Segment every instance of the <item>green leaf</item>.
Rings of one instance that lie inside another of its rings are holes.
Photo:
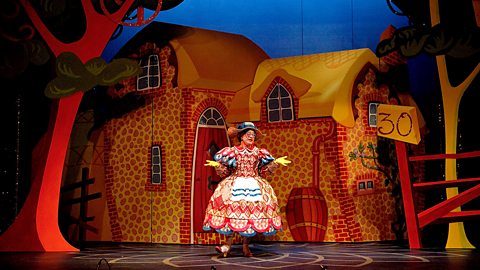
[[[141,71],[140,67],[136,61],[129,59],[117,59],[112,61],[102,73],[99,79],[99,83],[103,85],[111,85],[128,78],[139,75]]]
[[[419,39],[418,37],[414,39],[408,40],[403,44],[400,47],[401,54],[407,57],[409,57],[417,55],[422,51],[424,44],[428,36],[424,35],[426,36],[421,36]]]
[[[64,52],[59,55],[56,61],[57,76],[60,77],[81,78],[88,72],[78,57],[74,54],[70,52]]]
[[[70,95],[80,90],[82,90],[75,86],[75,83],[72,82],[72,79],[59,77],[51,81],[47,85],[44,92],[47,97],[52,98],[59,98]]]
[[[454,40],[452,37],[448,37],[445,32],[440,32],[433,35],[431,35],[428,40],[428,42],[425,46],[425,51],[431,54],[437,55],[443,53],[454,44]]]
[[[472,42],[471,40],[472,36],[470,35],[467,37],[458,39],[456,42],[448,52],[447,54],[455,58],[465,58],[470,57],[478,53],[480,53],[480,48],[476,47],[475,46]]]
[[[401,39],[406,40],[414,38],[415,34],[417,33],[417,29],[416,29],[412,27],[408,27],[401,30],[399,30],[396,32],[397,36]]]
[[[45,90],[45,96],[53,98],[58,98],[70,95],[78,91],[87,91],[98,85],[112,85],[120,81],[140,74],[141,70],[137,62],[129,59],[117,59],[108,64],[100,57],[92,58],[84,65],[76,55],[70,52],[63,52],[57,59],[56,65],[57,69],[57,77],[48,84]]]
[[[24,43],[23,44],[23,45],[26,49],[27,50],[30,57],[30,62],[31,62],[36,65],[42,65],[46,63],[47,63],[50,58],[50,55],[43,41],[33,39]]]
[[[91,59],[85,64],[85,68],[92,74],[95,76],[99,75],[107,66],[106,62],[100,57],[96,57],[96,58]]]
[[[387,55],[392,52],[397,50],[396,45],[393,39],[385,39],[378,44],[376,50],[376,56],[378,57],[382,57]]]
[[[360,153],[363,153],[365,148],[364,149],[364,145],[361,143],[359,143],[358,149]]]

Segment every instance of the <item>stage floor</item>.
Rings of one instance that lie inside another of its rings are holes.
[[[455,270],[480,269],[480,250],[451,249],[447,250],[411,250],[407,248],[384,243],[315,243],[252,243],[250,247],[255,257],[247,258],[242,256],[240,245],[233,245],[231,256],[226,258],[220,257],[215,253],[213,246],[194,245],[138,244],[125,244],[97,246],[86,248],[78,252],[55,252],[47,253],[15,252],[0,252],[0,270],[18,269],[27,270],[42,269],[55,270],[118,269],[126,270],[202,269],[230,270],[247,269],[297,269],[304,270],[315,269],[319,270],[324,265],[330,270],[362,269],[367,270],[374,270],[387,269],[391,270],[406,269],[410,270],[429,269]]]

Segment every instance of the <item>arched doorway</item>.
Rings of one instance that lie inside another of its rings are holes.
[[[209,200],[218,183],[221,179],[216,174],[213,167],[204,166],[206,160],[212,160],[216,152],[225,147],[229,146],[229,141],[225,122],[223,117],[219,111],[214,107],[210,107],[203,112],[198,121],[195,142],[193,175],[192,187],[193,191],[192,206],[193,233],[204,232],[202,228],[205,211]]]

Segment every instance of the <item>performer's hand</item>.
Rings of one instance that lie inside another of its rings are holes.
[[[278,158],[273,161],[276,163],[284,166],[288,166],[286,165],[292,162],[291,161],[286,159],[287,157],[288,156],[285,156]]]
[[[220,163],[215,161],[210,160],[206,160],[207,163],[203,165],[205,166],[208,166],[217,167],[221,164]]]

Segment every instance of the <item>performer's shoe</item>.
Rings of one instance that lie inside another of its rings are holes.
[[[243,253],[244,257],[253,257],[253,255],[248,246],[249,245],[243,245]]]
[[[219,254],[223,254],[223,257],[227,257],[229,254],[230,253],[230,249],[231,247],[227,245],[224,245],[220,246],[216,246],[215,249]]]

